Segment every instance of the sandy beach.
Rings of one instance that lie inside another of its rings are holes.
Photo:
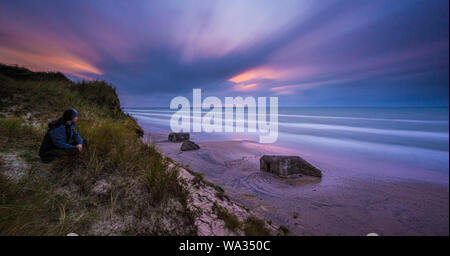
[[[447,179],[441,182],[419,181],[410,177],[388,177],[382,173],[378,175],[369,173],[363,174],[352,171],[344,166],[326,164],[315,161],[313,156],[307,153],[303,155],[288,149],[275,146],[261,144],[248,140],[212,141],[199,142],[200,149],[193,151],[180,151],[180,144],[167,141],[167,133],[148,132],[148,138],[163,154],[205,175],[206,179],[223,187],[232,200],[245,205],[262,217],[272,220],[274,224],[287,226],[293,235],[365,235],[369,233],[376,233],[380,235],[449,235],[449,202],[448,176],[442,174],[436,179]],[[323,174],[322,179],[304,177],[300,178],[282,178],[259,171],[259,158],[265,154],[288,155],[299,155],[321,169]]]

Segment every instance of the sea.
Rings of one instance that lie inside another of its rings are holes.
[[[289,149],[319,166],[336,167],[337,170],[351,170],[352,175],[364,174],[376,177],[409,179],[448,184],[449,162],[449,108],[333,108],[279,107],[278,112],[278,139],[271,145]],[[124,111],[134,117],[146,132],[171,133],[170,119],[177,110],[172,110],[167,108],[145,107],[137,108],[124,108]],[[257,142],[262,134],[258,132],[234,132],[230,133],[220,132],[207,133],[203,132],[191,132],[191,140],[198,142],[209,141],[242,140],[251,140]],[[271,117],[267,109],[267,121]],[[203,110],[202,116],[210,110]]]

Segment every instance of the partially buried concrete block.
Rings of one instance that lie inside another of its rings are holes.
[[[279,176],[285,177],[296,174],[300,174],[309,176],[320,177],[322,176],[321,171],[312,165],[302,158],[298,156],[285,156],[269,155],[265,155],[260,158],[260,170],[275,174]]]
[[[189,133],[170,133],[168,136],[168,140],[172,142],[177,142],[188,141],[190,138]]]

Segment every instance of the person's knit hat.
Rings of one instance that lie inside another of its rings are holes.
[[[64,111],[63,116],[63,121],[69,121],[76,117],[77,115],[78,117],[78,112],[74,109],[71,109]]]

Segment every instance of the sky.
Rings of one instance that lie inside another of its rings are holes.
[[[449,2],[445,0],[381,0],[371,1],[349,0],[279,0],[275,1],[255,0],[210,0],[112,1],[104,0],[50,1],[0,0],[0,63],[16,64],[40,71],[61,71],[74,80],[104,80],[116,87],[123,106],[131,107],[154,106],[168,107],[171,99],[176,96],[192,97],[192,88],[201,88],[204,96],[230,97],[243,96],[265,97],[278,96],[279,106],[361,106],[394,107],[412,106],[425,107],[449,107]]]

